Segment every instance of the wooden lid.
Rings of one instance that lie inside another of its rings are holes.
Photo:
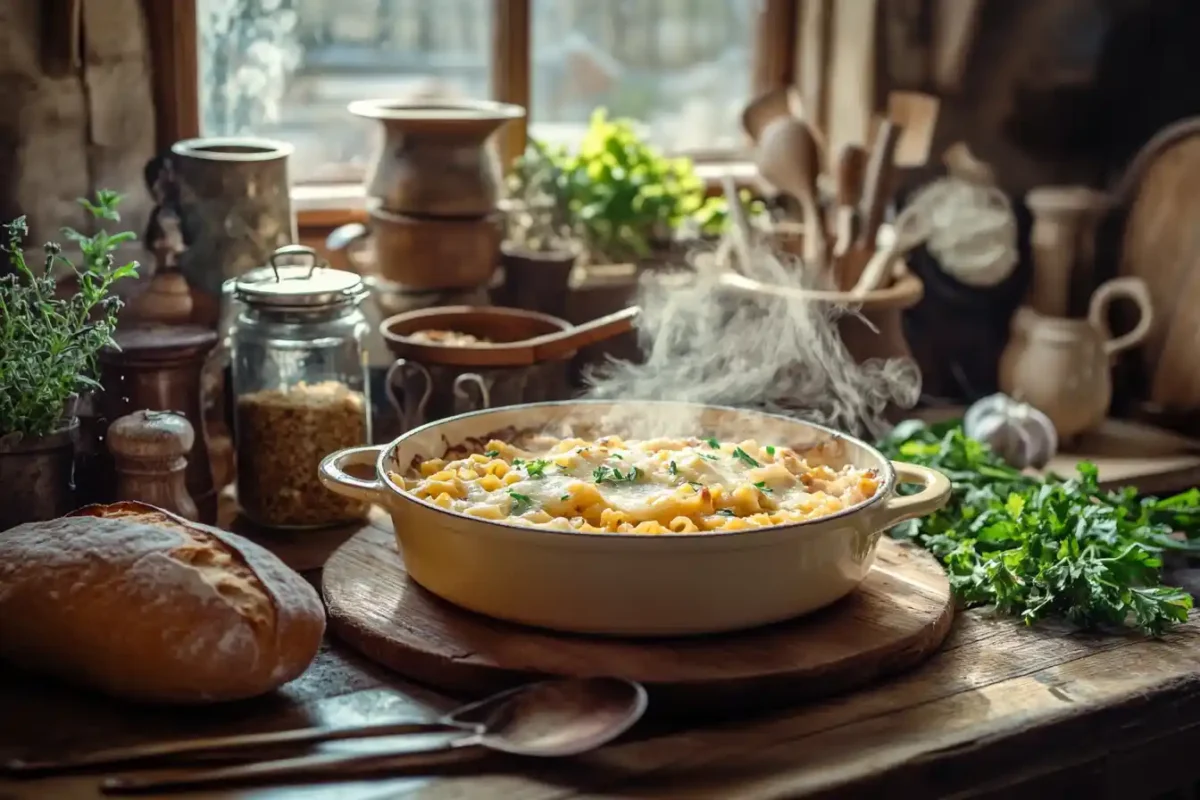
[[[135,363],[165,363],[184,360],[206,355],[218,342],[218,334],[213,330],[199,326],[187,325],[149,325],[117,330],[113,338],[120,349],[104,349],[100,354],[101,361],[120,364]]]
[[[190,288],[184,275],[179,270],[172,268],[164,268],[156,272],[145,290],[131,299],[126,310],[127,318],[135,320],[138,325],[185,325],[189,323],[194,307],[194,302]]]
[[[183,415],[175,412],[142,410],[120,417],[109,426],[106,436],[108,449],[117,459],[174,461],[189,454],[194,444],[195,438],[193,426]]]
[[[505,122],[526,116],[522,106],[492,101],[415,101],[409,102],[387,99],[368,99],[351,102],[348,107],[350,113],[360,117],[379,120],[402,128],[409,133],[469,136],[483,140]]]

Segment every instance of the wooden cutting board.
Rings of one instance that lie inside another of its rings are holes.
[[[341,546],[328,560],[322,577],[330,631],[371,659],[413,679],[464,696],[481,695],[544,676],[617,675],[642,682],[649,688],[653,710],[678,716],[774,708],[795,700],[824,696],[867,684],[918,664],[936,651],[950,629],[954,605],[944,572],[928,553],[882,538],[875,567],[858,590],[833,606],[803,618],[743,633],[704,637],[645,640],[623,640],[566,635],[500,622],[458,608],[430,594],[409,580],[392,534],[369,526]]]

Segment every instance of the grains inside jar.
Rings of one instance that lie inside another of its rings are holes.
[[[322,458],[335,451],[366,443],[365,396],[334,380],[313,384],[299,383],[289,388],[257,391],[237,398],[238,474],[238,498],[244,512],[255,521],[266,526],[299,527],[327,525],[364,518],[369,505],[334,493],[319,483],[318,468]]]

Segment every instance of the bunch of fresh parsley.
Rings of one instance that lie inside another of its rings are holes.
[[[921,519],[906,522],[891,531],[892,537],[911,540],[929,550],[943,565],[956,594],[965,606],[994,605],[1000,612],[1021,616],[1028,624],[1047,618],[1060,618],[1086,628],[1129,626],[1155,636],[1187,618],[1193,600],[1183,589],[1162,585],[1162,556],[1165,551],[1197,551],[1200,547],[1192,538],[1200,535],[1200,490],[1194,489],[1168,499],[1139,498],[1135,490],[1108,491],[1100,489],[1095,465],[1080,462],[1076,478],[1029,476],[1007,465],[984,444],[965,435],[959,422],[930,425],[911,420],[896,427],[880,446],[888,457],[936,468],[951,478],[954,492],[946,508]],[[1185,539],[1173,537],[1172,532],[1184,533]]]
[[[0,247],[6,254],[12,271],[0,278],[0,435],[43,436],[61,428],[69,399],[82,390],[100,387],[94,376],[97,353],[111,344],[120,301],[109,293],[114,281],[136,274],[137,262],[115,265],[114,253],[122,243],[136,238],[132,232],[109,234],[102,231],[90,236],[65,228],[62,234],[78,245],[82,254],[81,265],[73,264],[61,254],[61,247],[53,242],[45,245],[42,269],[36,273],[25,261],[23,248],[27,227],[23,216],[5,225],[6,241]],[[98,220],[118,221],[119,194],[101,190],[93,203],[83,198],[79,202]],[[57,297],[53,270],[56,264],[65,264],[73,269],[78,283],[76,292],[68,298]]]

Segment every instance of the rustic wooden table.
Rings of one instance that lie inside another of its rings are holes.
[[[574,797],[764,798],[769,797],[1034,797],[1142,798],[1193,785],[1200,777],[1200,763],[1192,755],[1200,744],[1200,616],[1158,642],[1134,636],[1093,636],[1051,627],[1029,628],[979,612],[961,613],[943,649],[922,667],[870,689],[756,718],[685,726],[649,722],[623,740],[592,755],[571,761],[535,763],[473,755],[435,770],[407,771],[400,761],[387,777],[288,787],[199,792],[180,796],[231,799],[378,800],[385,798],[494,798],[506,800],[547,800]],[[429,716],[453,706],[455,701],[410,684],[330,640],[307,673],[271,697],[212,709],[139,709],[12,673],[0,673],[0,758],[31,751],[47,753],[207,734],[266,730],[322,723],[352,724],[406,715]],[[325,558],[352,530],[309,535],[256,537],[315,581]],[[100,798],[94,775],[31,781],[0,781],[0,800]],[[372,524],[388,526],[386,518],[374,517]]]

